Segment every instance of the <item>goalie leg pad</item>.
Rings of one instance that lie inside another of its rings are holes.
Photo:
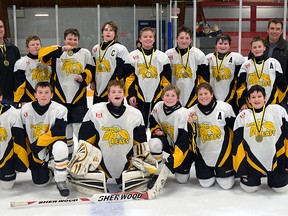
[[[68,167],[68,172],[72,175],[81,176],[85,175],[90,171],[95,171],[100,163],[102,158],[102,154],[100,150],[91,144],[85,141],[81,140],[79,142],[79,146],[75,154],[68,164],[67,169]]]
[[[107,193],[106,181],[105,174],[103,171],[99,170],[92,172],[80,177],[78,175],[78,179],[76,176],[68,176],[68,179],[73,188],[81,193],[92,196],[93,194],[98,193]]]
[[[147,189],[147,184],[149,180],[149,178],[143,176],[143,172],[142,172],[138,170],[127,170],[122,173],[122,190],[123,192],[128,191],[146,191]]]

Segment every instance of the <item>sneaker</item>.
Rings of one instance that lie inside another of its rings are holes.
[[[69,196],[70,191],[69,190],[67,187],[66,183],[63,181],[61,182],[56,182],[57,187],[58,191],[59,189],[60,195],[65,197]]]
[[[158,175],[153,175],[151,179],[148,181],[147,186],[148,189],[152,189],[158,177]]]

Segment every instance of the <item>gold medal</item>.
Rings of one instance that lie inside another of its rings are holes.
[[[182,76],[184,77],[182,78],[187,78],[188,76],[187,72],[184,72]]]
[[[75,53],[71,50],[69,50],[68,53],[69,56],[71,56]]]
[[[193,121],[196,121],[198,118],[196,114],[195,113],[192,117]]]
[[[263,141],[263,137],[261,135],[257,135],[255,139],[256,139],[257,142],[262,142]]]
[[[149,78],[153,75],[152,74],[149,70],[146,72],[146,77]]]
[[[221,81],[221,79],[220,75],[218,75],[217,74],[216,79],[217,82]]]
[[[98,70],[101,71],[102,71],[103,67],[102,63],[99,63],[98,66]]]
[[[4,60],[4,64],[5,66],[9,66],[9,64],[10,64],[8,60]]]

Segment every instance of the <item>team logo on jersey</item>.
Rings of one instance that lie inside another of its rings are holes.
[[[49,81],[51,76],[51,72],[48,69],[48,67],[41,64],[42,65],[37,65],[37,67],[33,69],[30,69],[30,70],[32,74],[32,80],[37,80],[37,82],[48,81]]]
[[[275,134],[276,130],[274,125],[273,122],[269,121],[263,122],[262,125],[260,132],[259,133],[259,129],[257,129],[257,126],[259,127],[261,124],[261,120],[257,120],[257,124],[256,126],[255,122],[254,122],[248,124],[247,122],[246,127],[249,128],[250,126],[250,133],[249,135],[250,137],[255,136],[259,136],[266,137],[275,136]]]
[[[174,140],[174,126],[169,124],[165,122],[164,122],[162,123],[161,124],[161,125],[163,129],[164,133],[170,137],[170,139]]]
[[[258,72],[255,72],[248,75],[248,85],[255,85],[257,84],[263,87],[266,86],[271,86],[271,80],[269,75],[267,74],[262,73],[260,77],[259,76],[257,73]]]
[[[109,61],[104,59],[100,61],[100,59],[99,57],[96,61],[96,72],[97,74],[101,72],[110,72],[111,70],[110,62]]]
[[[3,142],[7,140],[8,134],[7,136],[7,132],[5,128],[6,127],[0,127],[0,142]]]
[[[142,76],[143,81],[145,78],[152,78],[156,79],[158,76],[157,70],[155,66],[150,65],[148,69],[146,65],[147,64],[142,63],[144,64],[139,63],[138,65],[137,63],[137,67],[139,68],[138,74],[139,72],[139,75],[143,75]]]
[[[35,125],[31,124],[30,127],[33,131],[33,135],[34,139],[37,139],[42,135],[48,132],[49,128],[49,124],[40,123]]]
[[[120,145],[129,144],[130,138],[130,136],[127,130],[123,129],[120,127],[116,125],[109,127],[102,126],[102,131],[106,131],[105,132],[103,136],[102,140],[105,141],[107,140],[110,147],[111,147],[114,145]]]
[[[207,142],[205,141],[217,140],[221,138],[222,132],[221,134],[221,129],[217,126],[216,125],[212,125],[209,123],[204,123],[202,124],[198,124],[197,126],[199,129],[199,135],[202,142],[203,143]]]
[[[66,71],[66,76],[70,75],[71,74],[79,74],[83,72],[82,65],[81,63],[73,59],[62,59],[60,60],[64,63],[63,64],[61,68],[62,71]]]
[[[219,70],[218,71],[217,66],[211,66],[212,72],[212,77],[217,79],[217,81],[223,80],[227,80],[231,78],[231,72],[229,68],[225,67],[224,67]]]
[[[173,66],[173,70],[172,75],[175,76],[176,80],[180,79],[181,78],[192,78],[192,71],[190,67],[188,65],[186,68],[182,65],[184,64],[174,64]]]

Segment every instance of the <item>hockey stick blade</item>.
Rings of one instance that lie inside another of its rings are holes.
[[[165,184],[165,183],[170,172],[170,171],[166,165],[164,163],[164,165],[154,185],[151,189],[144,192],[122,192],[112,193],[98,194],[94,194],[90,200],[96,203],[115,202],[127,201],[140,200],[147,200],[156,198],[160,193],[161,190]]]
[[[95,194],[90,198],[78,198],[58,199],[50,200],[30,201],[26,201],[19,202],[15,201],[10,203],[10,207],[14,208],[19,207],[36,207],[62,205],[76,204],[91,203],[91,202],[96,203],[102,203],[119,202],[123,201],[144,200],[148,200],[156,198],[159,194],[165,183],[170,172],[167,166],[166,167],[165,163],[153,187],[149,190],[142,192],[125,192],[107,193]]]

